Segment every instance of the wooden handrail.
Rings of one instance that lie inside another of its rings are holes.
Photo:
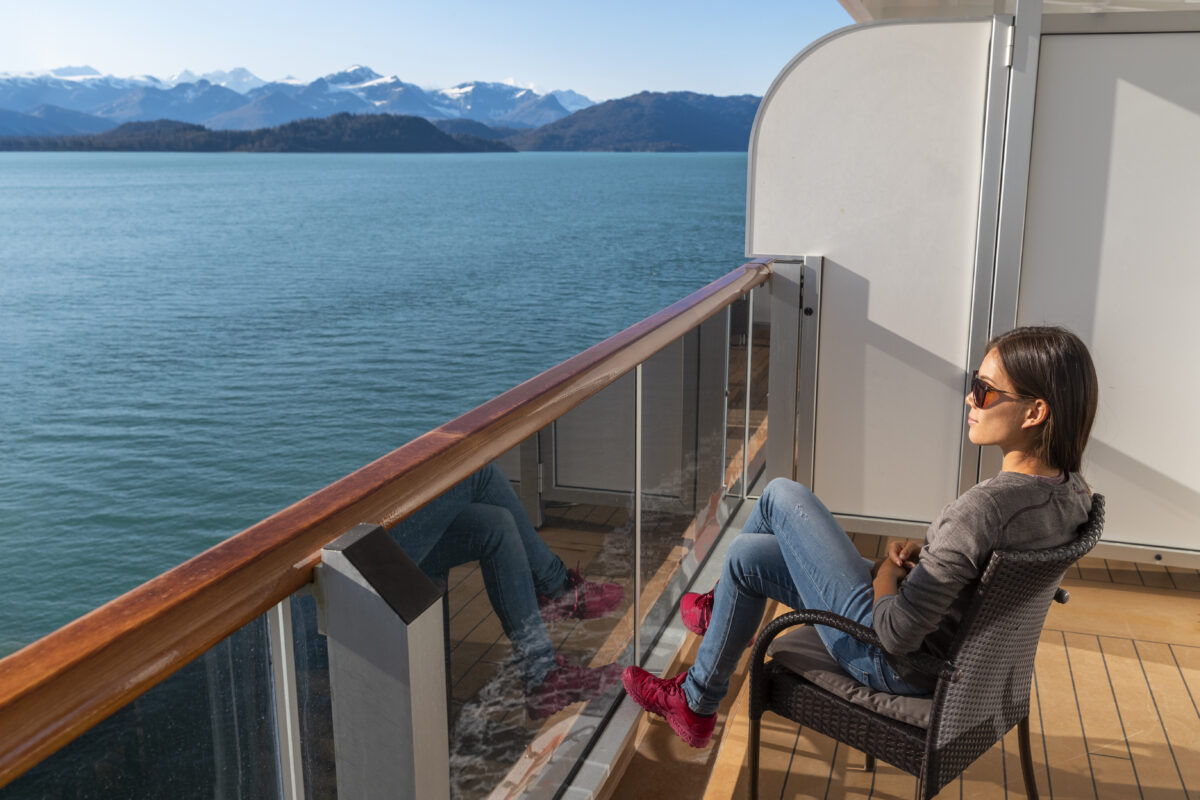
[[[754,287],[764,284],[770,273],[769,259],[748,263],[659,312],[445,424],[108,603],[0,661],[0,788],[309,582],[323,546],[360,522],[373,522],[389,527],[620,377]]]

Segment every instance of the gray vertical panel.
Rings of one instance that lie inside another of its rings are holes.
[[[700,359],[700,333],[698,329],[694,329],[680,337],[683,348],[682,379],[683,389],[679,414],[681,429],[678,454],[678,474],[663,485],[663,495],[678,497],[680,510],[685,513],[694,513],[697,500],[696,467],[699,425]]]
[[[796,424],[801,304],[802,263],[775,261],[770,280],[771,327],[770,332],[770,359],[768,381],[768,433],[766,445],[766,480],[781,477],[796,479]],[[747,386],[747,396],[751,389]]]
[[[1200,523],[1200,463],[1194,455],[1200,432],[1194,409],[1200,382],[1194,343],[1200,336],[1200,317],[1194,308],[1200,280],[1195,264],[1200,238],[1200,33],[1167,32],[1043,36],[1017,320],[1019,324],[1058,323],[1073,329],[1091,347],[1100,382],[1099,410],[1083,465],[1093,487],[1113,499],[1106,518],[1104,541],[1197,554]]]
[[[727,406],[724,394],[725,387],[726,357],[728,348],[727,327],[728,313],[722,313],[701,324],[698,333],[698,366],[696,430],[696,472],[694,484],[696,495],[695,504],[698,508],[709,502],[711,495],[720,491],[724,475],[725,415]]]
[[[535,526],[540,528],[543,523],[541,496],[541,461],[539,449],[539,441],[540,433],[535,433],[519,444],[520,471],[519,496],[523,507]]]
[[[808,486],[812,486],[814,469],[819,363],[819,337],[821,314],[821,283],[824,260],[818,256],[805,257],[803,269],[803,282],[800,330],[796,427],[796,480]]]

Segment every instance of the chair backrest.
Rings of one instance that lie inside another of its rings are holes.
[[[979,581],[976,593],[950,650],[950,657],[962,676],[956,681],[940,681],[935,693],[929,733],[930,756],[925,779],[939,787],[959,773],[1028,714],[1029,694],[1037,646],[1048,610],[1067,568],[1095,547],[1103,529],[1104,497],[1095,493],[1089,515],[1074,540],[1062,546],[1040,550],[994,551]]]

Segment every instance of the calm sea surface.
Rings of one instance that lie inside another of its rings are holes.
[[[0,153],[0,652],[4,655],[369,462],[409,440],[658,310],[743,262],[745,154],[319,155]]]

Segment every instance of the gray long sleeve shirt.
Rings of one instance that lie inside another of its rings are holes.
[[[944,508],[929,529],[916,567],[900,583],[898,594],[878,598],[873,609],[873,627],[887,651],[904,654],[920,649],[942,658],[972,597],[969,589],[980,576],[993,549],[1042,549],[1064,544],[1074,538],[1077,527],[1086,521],[1091,504],[1090,492],[1081,477],[1073,472],[1064,479],[1048,479],[1012,472],[1004,472],[975,486]]]

